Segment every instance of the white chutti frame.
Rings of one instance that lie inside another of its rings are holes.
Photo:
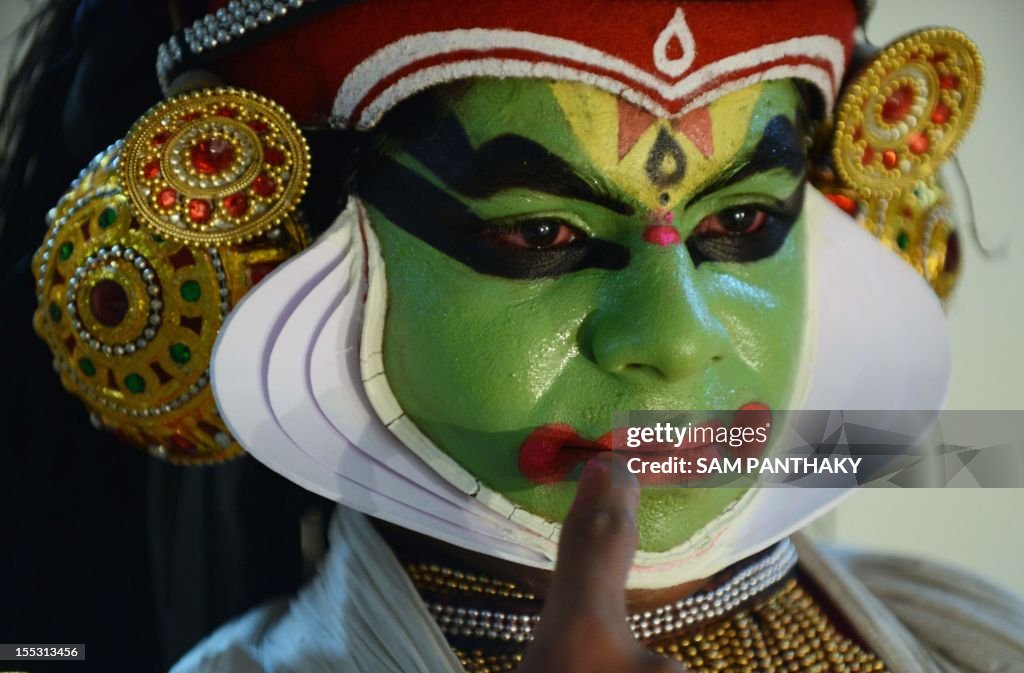
[[[353,310],[363,295],[363,258],[360,247],[349,243],[360,235],[354,226],[338,228],[336,242],[347,247],[344,257],[300,301],[287,317],[270,351],[266,387],[272,411],[283,429],[298,447],[327,469],[364,484],[372,483],[383,493],[409,491],[404,501],[418,509],[434,507],[438,496],[455,505],[465,504],[460,494],[414,455],[403,448],[393,436],[369,418],[360,418],[359,405],[333,399],[334,388],[327,388],[328,398],[323,406],[318,402],[311,380],[314,373],[325,369],[311,366],[316,362],[312,351],[323,333],[334,337],[337,333],[322,328],[331,318],[343,325],[359,322]],[[482,505],[469,510],[471,517],[482,517],[491,526],[500,531],[510,526],[505,520]],[[336,426],[322,412],[322,407],[342,413],[334,415]],[[358,447],[362,443],[377,447],[372,456]],[[347,445],[348,451],[338,452],[338,445]]]
[[[212,368],[214,392],[231,431],[254,456],[304,487],[349,506],[454,544],[526,565],[552,568],[558,527],[500,505],[501,496],[481,485],[445,481],[444,452],[418,441],[409,446],[396,441],[369,402],[353,355],[367,349],[366,338],[379,343],[386,306],[371,306],[366,316],[378,315],[377,324],[361,325],[364,293],[368,302],[387,300],[382,268],[369,270],[370,287],[363,273],[364,240],[373,241],[372,231],[355,232],[361,207],[353,200],[333,228],[311,247],[260,283],[230,315],[216,344]],[[810,260],[809,329],[805,347],[806,381],[802,409],[938,409],[943,403],[950,373],[950,354],[944,314],[937,297],[915,271],[814,190],[809,190],[806,207]],[[760,488],[750,492],[688,542],[664,553],[639,553],[628,583],[632,588],[656,588],[705,577],[768,546],[824,513],[849,493],[846,489]]]
[[[303,487],[342,504],[414,530],[434,531],[433,536],[446,541],[494,551],[495,556],[521,559],[524,550],[503,540],[501,526],[479,524],[480,516],[437,495],[436,490],[400,476],[365,453],[354,451],[354,447],[340,434],[334,447],[340,463],[358,467],[352,471],[366,481],[358,481],[347,474],[341,475],[314,461],[281,427],[270,404],[266,375],[277,338],[296,306],[336,267],[345,264],[347,249],[344,214],[337,225],[304,254],[291,260],[271,275],[277,280],[271,285],[269,277],[260,283],[260,301],[252,302],[253,291],[231,312],[215,344],[215,358],[220,362],[211,382],[224,420],[236,438],[257,459]],[[362,456],[365,464],[357,465]]]

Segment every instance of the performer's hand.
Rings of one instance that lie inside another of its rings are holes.
[[[636,510],[639,499],[639,490],[636,480],[619,458],[610,454],[603,454],[585,465],[574,501],[562,530],[556,567],[535,637],[527,649],[517,673],[682,673],[686,670],[679,663],[650,652],[636,641],[627,624],[625,583],[637,546]]]

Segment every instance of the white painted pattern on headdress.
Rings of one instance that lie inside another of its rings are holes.
[[[705,103],[734,88],[730,86],[729,76],[784,59],[800,58],[826,62],[827,66],[811,63],[777,66],[771,69],[772,77],[763,77],[760,73],[746,79],[762,80],[782,76],[798,76],[808,79],[820,88],[830,110],[844,71],[845,53],[841,41],[826,35],[800,37],[766,45],[713,62],[674,80],[667,80],[624,60],[575,41],[523,31],[480,29],[468,29],[407,36],[375,52],[351,71],[337,92],[332,113],[332,124],[337,127],[370,128],[392,107],[406,98],[433,85],[468,77],[520,77],[565,79],[587,83],[620,95],[659,116],[678,116],[693,108],[692,101],[674,115],[670,114],[643,90],[654,91],[666,101],[681,101],[700,92],[700,99]],[[373,91],[380,83],[423,60],[458,52],[478,52],[480,56],[422,68],[400,78],[378,92]],[[489,52],[506,49],[532,52],[540,56],[559,60],[530,60],[487,56]],[[700,91],[717,82],[717,86],[705,92]],[[589,68],[605,71],[608,75],[593,72]],[[566,65],[565,61],[576,62],[579,66]]]
[[[439,83],[486,76],[505,78],[525,78],[583,82],[609,92],[659,117],[666,118],[680,118],[695,109],[705,106],[721,96],[760,82],[785,79],[800,79],[809,81],[825,92],[829,84],[829,76],[816,65],[781,65],[735,80],[730,80],[692,99],[676,113],[671,113],[649,96],[613,78],[558,64],[538,63],[508,59],[483,59],[477,61],[456,63],[433,66],[419,70],[397,81],[362,110],[354,126],[361,130],[372,128],[385,113],[400,102]],[[826,103],[830,109],[834,100],[826,96]]]
[[[683,9],[679,7],[673,17],[658,36],[654,44],[653,51],[654,62],[659,71],[671,77],[680,78],[692,65],[696,56],[697,48],[693,35],[686,21]],[[669,49],[673,40],[678,41],[683,54],[677,58],[669,57]]]

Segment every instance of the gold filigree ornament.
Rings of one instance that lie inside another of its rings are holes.
[[[137,217],[162,235],[184,243],[214,245],[244,241],[271,229],[296,207],[309,178],[308,148],[296,125],[279,105],[253,93],[235,89],[219,88],[186,93],[156,106],[135,124],[126,138],[120,170],[126,192],[136,209]]]
[[[859,214],[867,229],[914,267],[943,300],[951,293],[959,271],[960,251],[948,201],[938,177],[938,170],[952,155],[975,117],[983,87],[984,65],[976,46],[962,32],[946,29],[929,29],[910,35],[885,48],[846,88],[836,111],[831,157],[838,183],[824,190],[850,214]]]
[[[309,166],[308,151],[293,122],[275,105],[246,92],[218,89],[185,94],[157,106],[138,122],[125,141],[114,144],[93,161],[49,214],[47,237],[33,259],[39,306],[34,317],[35,330],[49,345],[64,386],[85,402],[94,423],[163,458],[182,464],[205,464],[227,460],[243,453],[219,416],[208,381],[213,344],[224,318],[243,295],[272,269],[308,245],[308,236],[294,211],[303,193]],[[210,217],[199,223],[182,224],[198,199],[208,203]],[[161,210],[160,192],[174,190],[174,203]],[[274,187],[263,191],[255,185],[265,175]]]

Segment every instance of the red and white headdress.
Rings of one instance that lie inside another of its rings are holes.
[[[555,4],[502,0],[444,3],[415,0],[340,3],[322,0],[260,2],[233,0],[187,29],[161,50],[158,66],[165,84],[182,69],[210,64],[231,83],[260,93],[282,104],[302,124],[330,119],[335,126],[362,129],[372,127],[386,111],[407,97],[439,83],[471,77],[518,77],[581,81],[608,90],[660,116],[679,116],[720,96],[759,81],[798,78],[814,84],[831,110],[850,60],[858,14],[853,0],[826,3],[801,0],[632,0],[628,2],[569,0]]]

